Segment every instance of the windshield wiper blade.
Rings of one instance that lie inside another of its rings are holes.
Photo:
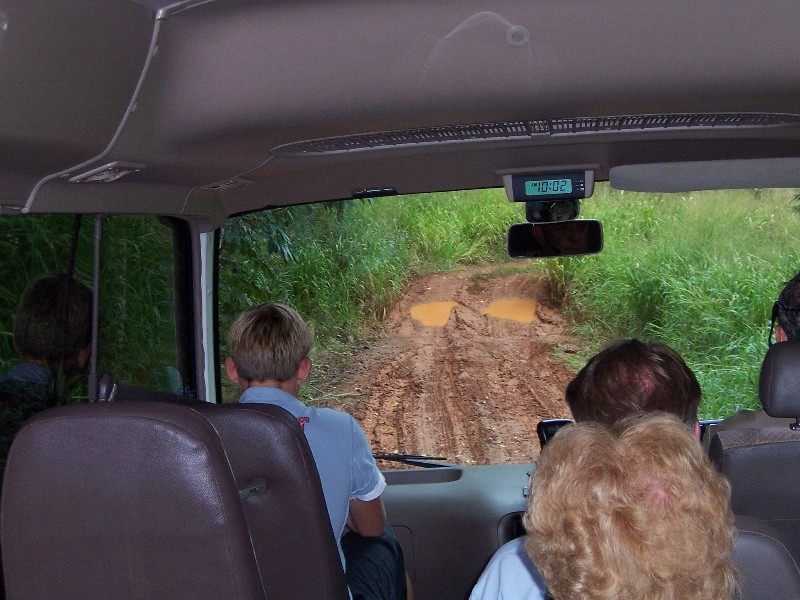
[[[377,460],[383,460],[392,461],[425,468],[435,468],[448,466],[452,465],[430,462],[433,461],[446,461],[447,457],[423,455],[400,453],[390,453],[374,452],[373,457]]]

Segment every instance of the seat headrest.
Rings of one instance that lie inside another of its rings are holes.
[[[762,363],[759,384],[759,394],[761,403],[766,413],[773,417],[784,417],[793,418],[800,417],[800,341],[788,341],[774,344],[768,350]]]
[[[94,402],[61,406],[38,413],[25,424],[15,438],[8,457],[0,507],[2,558],[8,598],[228,598],[264,600],[265,593],[238,490],[220,439],[210,423],[189,407],[155,402]]]

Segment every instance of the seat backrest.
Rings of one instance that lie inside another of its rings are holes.
[[[344,600],[348,595],[343,569],[326,507],[318,471],[307,441],[297,420],[288,412],[278,406],[257,404],[225,404],[193,407],[213,425],[224,445],[237,485],[243,492],[242,502],[268,598]]]
[[[800,432],[785,423],[772,427],[719,430],[712,438],[709,453],[712,461],[718,469],[729,478],[732,488],[732,507],[735,514],[755,517],[768,522],[782,533],[789,535],[790,550],[796,559],[800,559],[800,450]],[[781,342],[770,347],[762,364],[759,383],[760,400],[766,412],[772,417],[797,417],[800,413],[800,342]]]
[[[85,598],[224,598],[265,599],[264,592],[239,494],[223,448],[215,429],[191,408],[156,402],[110,402],[56,407],[36,415],[18,432],[8,456],[0,509],[3,564],[9,599]]]
[[[770,526],[756,519],[737,515],[736,524],[739,533],[732,553],[732,558],[741,576],[741,586],[738,600],[790,600],[800,598],[800,569],[786,546],[782,537]]]
[[[787,341],[772,345],[767,352],[762,363],[759,380],[759,399],[765,412],[772,417],[785,417],[797,419],[800,415],[800,341]]]
[[[735,514],[754,517],[769,523],[786,536],[793,556],[800,560],[800,456],[800,431],[794,431],[786,427],[756,429],[735,429],[719,431],[713,437],[710,449],[710,457],[717,469],[729,478],[731,485],[731,505]]]

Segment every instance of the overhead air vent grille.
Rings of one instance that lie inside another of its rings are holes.
[[[742,113],[738,114],[674,114],[565,118],[411,129],[312,140],[284,145],[273,149],[272,155],[314,156],[312,155],[344,153],[376,149],[449,143],[464,143],[489,140],[508,141],[587,134],[622,133],[641,131],[677,131],[684,130],[762,128],[800,125],[800,115],[783,114]]]

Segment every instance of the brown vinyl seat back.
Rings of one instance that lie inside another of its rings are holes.
[[[211,598],[265,599],[264,593],[238,491],[217,433],[208,422],[190,408],[158,402],[111,402],[56,407],[36,415],[19,431],[10,450],[2,492],[2,555],[8,599],[39,600],[53,598],[198,599]]]
[[[255,404],[231,404],[192,407],[211,422],[222,440],[237,484],[242,493],[242,502],[268,598],[291,600],[296,599],[347,600],[348,592],[316,465],[307,441],[297,420],[288,412],[278,406]]]
[[[791,600],[800,598],[800,570],[797,563],[789,551],[782,536],[769,525],[751,517],[737,516],[736,523],[738,534],[732,553],[732,559],[741,576],[741,586],[737,600]]]
[[[795,559],[800,559],[800,463],[800,431],[787,424],[772,427],[719,430],[712,439],[709,452],[712,461],[718,469],[729,478],[732,488],[732,507],[735,514],[754,517],[769,523],[785,536]],[[761,403],[768,415],[775,417],[800,417],[800,342],[781,342],[770,347],[762,364],[759,385]]]

